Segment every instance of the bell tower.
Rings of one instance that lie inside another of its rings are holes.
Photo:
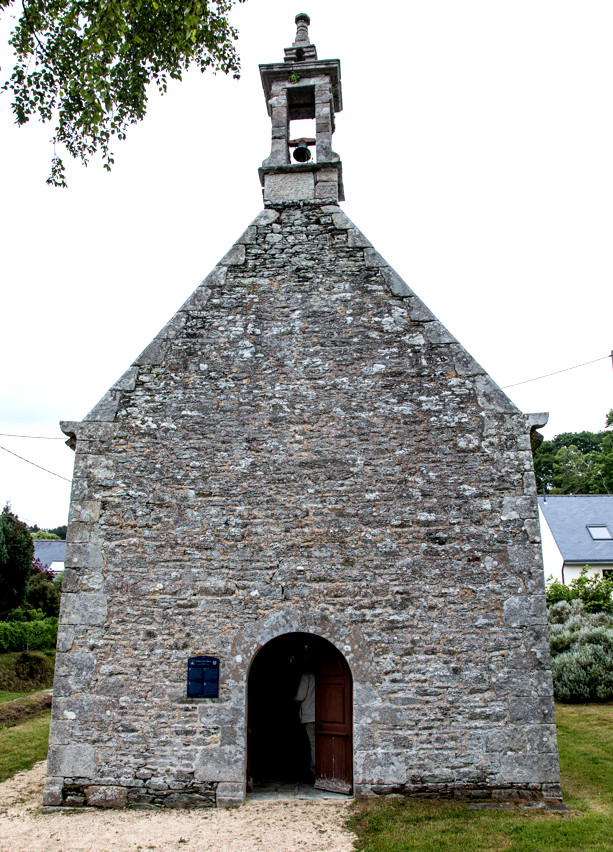
[[[296,15],[297,32],[292,47],[285,48],[284,63],[264,64],[259,66],[268,112],[271,119],[271,151],[259,170],[265,202],[294,201],[336,202],[344,199],[341,158],[332,150],[332,137],[335,127],[335,114],[342,109],[340,60],[318,60],[316,46],[310,42],[308,27],[311,19],[304,12]],[[292,123],[314,119],[315,137],[294,135]]]

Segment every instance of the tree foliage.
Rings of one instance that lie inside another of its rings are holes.
[[[613,422],[613,410],[606,415],[607,430],[600,432],[561,433],[551,441],[543,441],[534,451],[534,463],[538,491],[544,489],[551,494],[606,494],[613,493],[613,431],[608,431]]]
[[[0,616],[19,606],[23,603],[26,597],[34,552],[34,546],[26,525],[11,510],[8,503],[0,515]]]
[[[65,168],[57,149],[62,146],[70,155],[86,164],[94,154],[101,153],[105,169],[109,170],[114,160],[110,147],[113,137],[124,139],[129,126],[141,120],[147,111],[147,85],[153,81],[161,92],[166,92],[168,79],[181,80],[184,72],[193,65],[239,76],[239,62],[234,43],[238,35],[227,18],[233,5],[243,0],[60,0],[22,0],[22,12],[10,39],[15,55],[14,69],[3,87],[12,92],[16,124],[23,125],[36,114],[42,121],[55,121],[54,150],[48,184],[66,187]],[[15,0],[0,0],[0,9],[8,9]]]

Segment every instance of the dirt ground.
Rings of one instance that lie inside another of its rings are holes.
[[[252,852],[260,849],[267,852],[352,852],[354,836],[343,827],[349,803],[332,800],[249,802],[241,808],[229,810],[105,811],[92,810],[45,814],[41,811],[41,798],[45,773],[45,762],[39,762],[34,768],[0,784],[0,852],[101,852],[135,852],[139,850],[181,850],[185,852]]]

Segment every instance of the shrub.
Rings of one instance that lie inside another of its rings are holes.
[[[552,660],[552,671],[555,698],[564,701],[613,700],[613,617],[606,612],[587,612],[582,599],[561,600],[549,607],[548,614]]]
[[[608,701],[613,699],[613,656],[610,649],[598,644],[573,645],[569,650],[555,656],[552,660],[552,671],[555,695],[558,700],[570,702],[577,701]],[[613,631],[608,631],[611,635],[613,641]]]
[[[33,690],[51,687],[53,683],[55,655],[55,651],[32,651],[30,652],[14,652],[0,653],[0,689],[12,692],[28,692]]]
[[[41,651],[28,651],[21,654],[15,663],[15,673],[22,681],[43,682],[47,680],[50,672],[53,678],[53,667],[54,661]]]

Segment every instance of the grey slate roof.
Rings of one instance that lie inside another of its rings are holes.
[[[546,500],[540,495],[538,502],[565,562],[577,562],[593,564],[605,562],[613,563],[613,540],[593,540],[586,525],[606,525],[613,535],[613,495],[547,495]]]
[[[35,555],[46,567],[50,566],[52,562],[65,562],[65,557],[66,541],[50,540],[34,540]]]

